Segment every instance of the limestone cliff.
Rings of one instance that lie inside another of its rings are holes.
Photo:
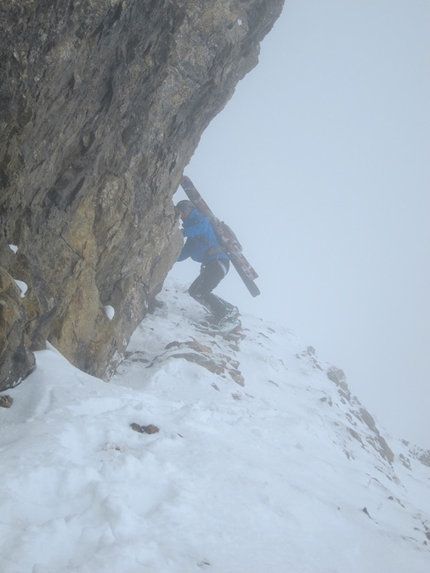
[[[238,81],[257,63],[260,40],[268,33],[282,8],[282,0],[24,0],[3,0],[0,7],[0,221],[0,390],[17,384],[35,364],[31,350],[41,348],[47,339],[77,367],[106,379],[121,359],[131,333],[140,322],[176,258],[182,244],[174,214],[172,195],[204,129],[230,98]],[[107,304],[115,310],[113,318],[104,312]],[[23,294],[15,281],[24,282],[28,290]]]

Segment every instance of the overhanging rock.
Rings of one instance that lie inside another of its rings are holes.
[[[205,128],[233,94],[237,82],[257,63],[260,43],[282,10],[283,0],[177,0],[102,0],[42,2],[38,0],[8,0],[0,5],[0,56],[1,60],[0,113],[0,216],[1,220],[0,263],[5,275],[28,285],[24,298],[18,297],[17,320],[1,333],[0,391],[14,384],[29,371],[33,358],[28,349],[41,349],[47,339],[75,365],[92,374],[107,378],[121,360],[130,335],[142,319],[182,246],[171,198]],[[0,290],[0,304],[7,304],[5,290]],[[112,307],[114,312],[105,313],[105,307]],[[14,371],[13,380],[5,372]],[[25,350],[17,354],[17,345]]]

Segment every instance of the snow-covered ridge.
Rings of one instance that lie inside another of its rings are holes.
[[[109,384],[78,371],[52,348],[37,353],[37,370],[20,386],[7,392],[15,400],[9,409],[0,409],[0,500],[0,566],[3,573],[106,573],[186,573],[205,570],[217,573],[405,573],[428,573],[430,560],[430,469],[417,459],[424,453],[384,432],[356,397],[351,396],[342,370],[321,361],[312,347],[303,346],[291,330],[244,315],[243,339],[215,337],[204,324],[205,312],[177,284],[168,280],[155,313],[147,317],[132,337],[125,360]],[[136,428],[151,427],[154,433],[132,431]]]

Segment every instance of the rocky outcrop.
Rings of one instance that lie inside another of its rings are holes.
[[[175,260],[182,243],[171,198],[205,128],[233,94],[236,83],[257,63],[259,44],[281,12],[283,0],[180,0],[173,2],[169,0],[7,0],[0,5],[0,53],[1,69],[0,102],[0,262],[1,272],[0,297],[0,390],[15,385],[33,367],[34,359],[29,349],[42,349],[47,339],[78,367],[97,376],[108,377],[122,357],[130,335],[142,318]],[[13,283],[18,280],[27,286],[24,297]]]
[[[352,396],[348,386],[345,373],[340,369],[334,366],[330,366],[326,373],[328,378],[338,386],[338,393],[344,404],[348,403],[353,407],[347,417],[354,428],[349,426],[348,430],[351,436],[361,443],[365,449],[365,441],[369,444],[378,452],[380,456],[391,464],[394,460],[394,454],[385,439],[381,434],[374,419],[368,411],[363,407],[355,396]],[[365,432],[356,432],[357,424],[353,419],[356,418],[362,425],[364,424],[371,433]]]
[[[430,450],[426,450],[419,447],[405,440],[402,440],[403,445],[406,446],[408,456],[401,455],[401,459],[403,463],[406,467],[410,468],[410,462],[409,455],[412,459],[416,460],[425,466],[430,467]]]

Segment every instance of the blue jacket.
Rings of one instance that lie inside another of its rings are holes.
[[[183,222],[183,233],[187,240],[177,261],[182,261],[190,257],[195,261],[205,264],[216,258],[224,259],[228,260],[228,256],[223,250],[218,241],[209,220],[201,213],[195,208]]]

